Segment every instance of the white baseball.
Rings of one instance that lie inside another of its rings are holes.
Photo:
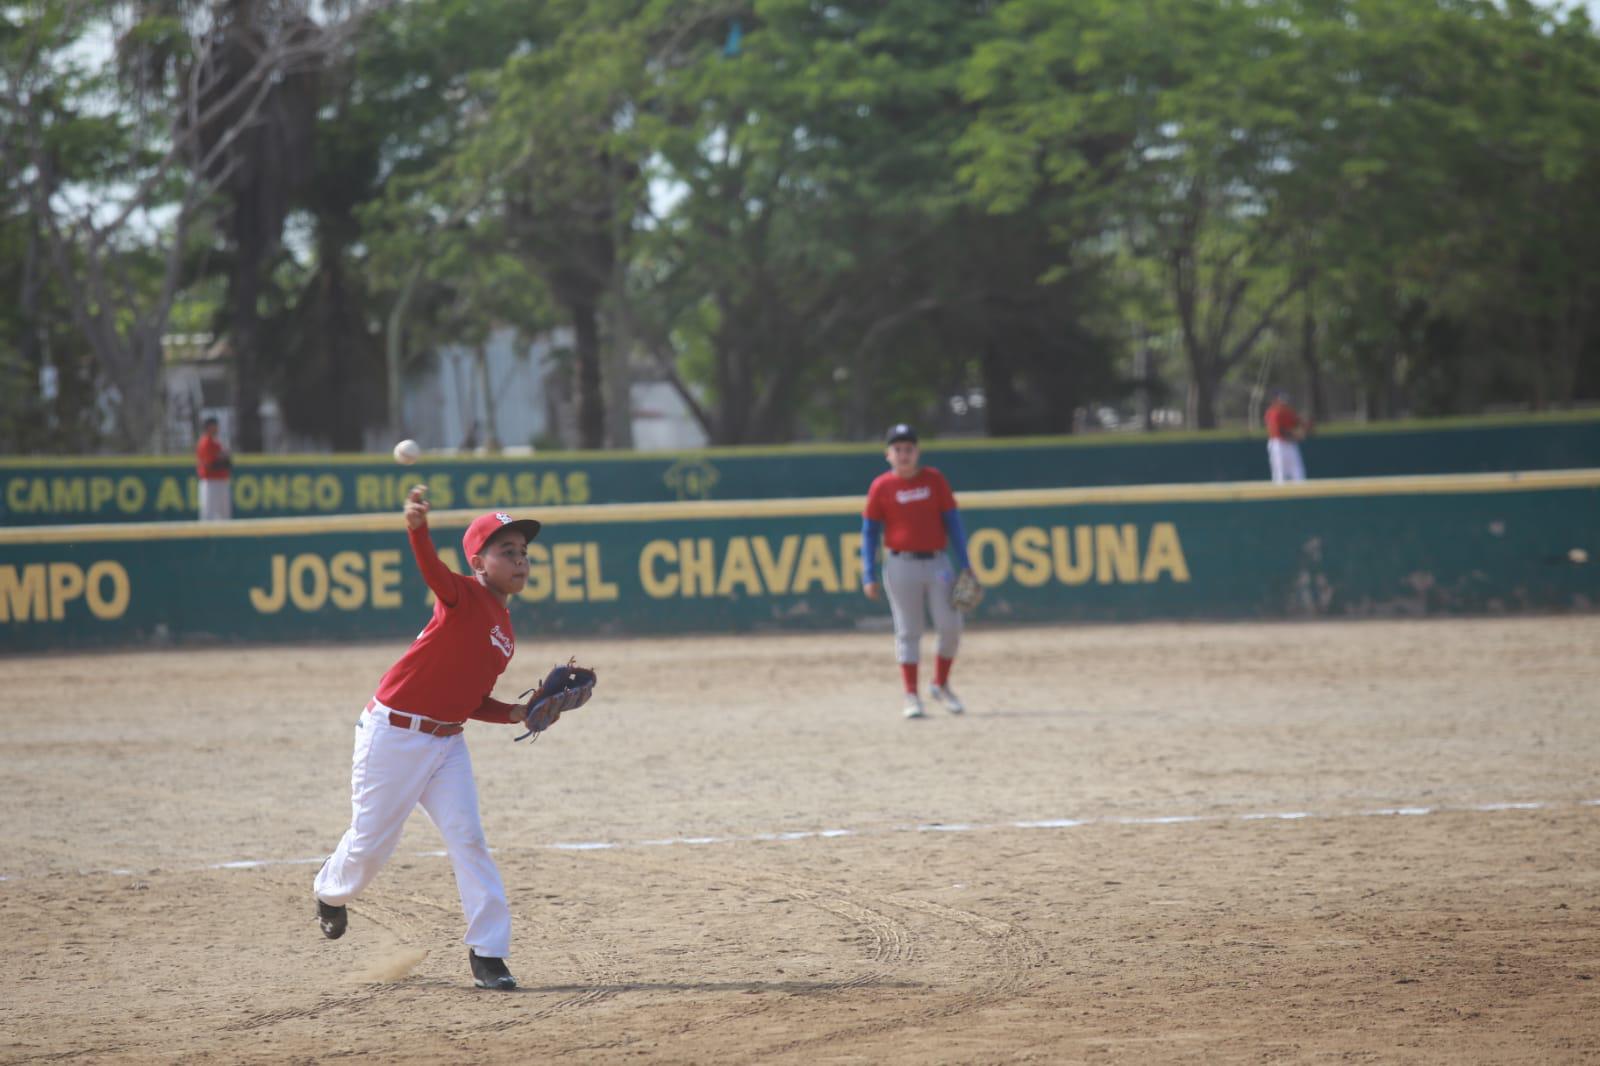
[[[415,440],[407,439],[400,442],[394,446],[393,453],[395,461],[403,465],[413,465],[421,456],[422,450]]]
[[[1582,564],[1587,562],[1589,558],[1588,552],[1582,548],[1574,548],[1569,551],[1568,556],[1573,563]]]

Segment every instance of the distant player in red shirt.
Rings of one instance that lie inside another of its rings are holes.
[[[918,437],[911,427],[901,423],[888,430],[885,456],[892,469],[876,478],[870,486],[863,516],[862,564],[864,593],[871,599],[879,598],[878,547],[881,536],[885,551],[882,575],[895,627],[897,657],[904,685],[904,714],[908,719],[925,717],[918,689],[918,667],[925,612],[932,614],[938,637],[935,677],[929,694],[955,715],[963,712],[964,706],[949,687],[949,676],[962,634],[962,616],[949,600],[955,573],[947,550],[953,550],[960,570],[970,569],[965,537],[955,499],[946,478],[933,467],[921,467]]]
[[[510,951],[511,923],[504,887],[481,828],[476,786],[462,728],[466,719],[547,729],[560,714],[524,724],[522,706],[493,699],[491,691],[516,649],[507,601],[524,587],[528,574],[527,545],[540,531],[540,522],[493,511],[472,521],[461,543],[474,577],[455,574],[439,558],[429,532],[424,485],[411,489],[404,511],[410,544],[421,574],[437,598],[432,619],[385,676],[357,722],[353,760],[351,825],[313,882],[322,934],[336,940],[347,929],[347,904],[367,886],[391,856],[411,811],[420,804],[440,831],[452,863],[467,924],[470,969],[478,987],[508,990],[517,987],[504,961]]]
[[[1309,432],[1310,424],[1301,418],[1289,404],[1287,394],[1278,390],[1263,417],[1269,437],[1267,446],[1272,482],[1277,483],[1304,481],[1306,476],[1299,445]]]
[[[219,423],[216,417],[207,417],[202,421],[201,434],[196,447],[200,521],[225,521],[231,518],[231,457],[218,438]]]

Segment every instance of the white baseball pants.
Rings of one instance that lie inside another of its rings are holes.
[[[963,626],[962,614],[949,603],[954,573],[947,554],[941,551],[933,559],[920,559],[907,555],[896,555],[886,552],[883,562],[883,578],[895,628],[897,660],[903,664],[919,662],[926,615],[931,613],[938,637],[937,655],[953,660],[958,649]]]
[[[198,480],[199,521],[225,521],[232,518],[232,502],[231,479],[209,479],[203,478]]]
[[[390,725],[387,708],[375,701],[357,722],[352,763],[352,822],[338,846],[314,880],[315,897],[330,905],[343,905],[361,893],[392,855],[411,810],[420,805],[441,833],[452,865],[467,925],[464,942],[481,956],[506,958],[510,951],[510,914],[501,877],[489,851],[481,825],[475,781],[464,734],[439,737]]]
[[[1272,481],[1276,483],[1303,481],[1306,477],[1300,450],[1297,442],[1275,438],[1267,441],[1267,448]]]

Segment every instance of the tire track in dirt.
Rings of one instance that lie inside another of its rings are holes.
[[[706,881],[718,881],[755,894],[785,893],[772,902],[791,899],[839,919],[862,932],[864,942],[869,945],[865,961],[873,968],[846,980],[790,990],[792,997],[822,996],[881,983],[893,977],[897,971],[920,956],[916,934],[893,914],[846,897],[828,886],[763,875],[753,877],[743,871],[700,865],[694,871]],[[776,1001],[769,997],[757,997],[738,1008],[702,1011],[693,1018],[663,1029],[661,1039],[674,1039],[699,1030],[744,1022],[771,1011]],[[588,1043],[563,1049],[564,1054],[624,1048],[635,1041],[631,1039]],[[635,863],[636,868],[678,880],[683,877],[683,869],[657,864]]]
[[[438,900],[421,894],[394,895],[372,893],[350,907],[352,921],[358,918],[371,922],[391,938],[396,946],[405,946],[418,940],[423,926],[431,924],[424,911],[448,913],[449,907]],[[373,981],[356,991],[339,994],[325,993],[316,1003],[256,1013],[239,1021],[218,1027],[221,1032],[251,1032],[287,1022],[318,1017],[331,1011],[361,1008],[373,1002],[390,996],[389,988],[392,983]],[[276,889],[282,886],[262,886]]]
[[[906,912],[955,928],[976,945],[989,960],[981,988],[966,987],[954,998],[824,1033],[753,1049],[757,1059],[815,1048],[954,1017],[1013,998],[1042,983],[1051,958],[1034,934],[1013,923],[912,896],[873,893],[807,878],[778,874],[753,874],[743,870],[700,865],[696,874],[757,894],[776,894],[822,911],[860,929],[871,946],[866,959],[874,968],[843,982],[794,994],[813,997],[870,986],[904,976],[903,970],[923,958],[922,937],[895,912]],[[759,1002],[736,1010],[716,1012],[666,1030],[666,1037],[676,1037],[707,1026],[743,1021],[770,1010],[771,1003]],[[586,1046],[595,1049],[623,1046],[622,1042]],[[675,873],[659,867],[659,873]]]
[[[570,924],[559,915],[522,909],[517,912],[516,920],[525,931],[520,935],[545,944],[571,942],[585,946],[566,947],[562,953],[580,977],[581,988],[559,999],[531,1010],[517,1012],[513,1017],[477,1027],[486,1032],[502,1032],[546,1020],[555,1015],[591,1006],[616,997],[626,986],[621,963],[615,952],[595,941],[593,933],[587,931],[575,938],[571,933]],[[524,991],[538,991],[524,987]]]
[[[377,988],[340,995],[326,994],[315,1004],[263,1012],[238,1022],[218,1027],[221,1032],[236,1033],[251,1032],[291,1021],[315,1018],[330,1011],[362,1007],[380,998],[382,994]]]
[[[895,895],[873,897],[885,903],[926,914],[937,919],[961,925],[976,933],[988,949],[996,955],[999,963],[995,978],[986,985],[983,993],[972,996],[973,1006],[980,1006],[1024,992],[1042,983],[1043,977],[1039,972],[1049,966],[1049,952],[1034,935],[1016,924],[919,898]]]
[[[423,896],[404,896],[392,897],[374,893],[363,897],[360,902],[349,905],[352,923],[358,919],[369,921],[394,938],[398,946],[405,946],[418,939],[426,920],[417,908],[440,911],[445,909],[443,904]]]
[[[868,962],[887,968],[866,973],[827,989],[831,991],[864,986],[885,979],[902,966],[915,960],[919,955],[916,937],[909,928],[891,915],[835,893],[820,891],[814,886],[788,881],[785,886],[791,897],[861,927],[874,945],[868,955]],[[746,887],[754,888],[761,887],[752,883]]]
[[[459,903],[416,892],[378,892],[364,893],[359,902],[350,904],[352,931],[357,921],[365,921],[383,931],[399,948],[446,937],[445,927],[460,920]],[[542,1021],[554,1015],[613,998],[626,987],[616,954],[601,946],[570,949],[563,952],[588,988],[531,1010],[519,1010],[508,1017],[475,1025],[476,1032],[502,1032]],[[317,1003],[260,1012],[220,1028],[226,1032],[249,1032],[284,1023],[317,1017],[330,1012],[359,1009],[388,996],[393,985],[400,982],[376,982],[344,994],[326,994]],[[514,916],[526,939],[547,944],[588,938],[576,938],[542,911],[520,907]]]
[[[16,1064],[73,1060],[97,1056],[114,1056],[125,1055],[132,1049],[132,1045],[112,1045],[89,1048],[80,1048],[56,1052],[48,1052],[16,1058],[12,1058],[5,1054],[10,1048],[6,1046],[0,1046],[0,1059],[9,1064]]]
[[[836,1030],[755,1049],[758,1060],[863,1038],[952,1018],[1025,993],[1028,989],[1042,984],[1050,955],[1034,935],[1019,926],[965,910],[906,895],[887,895],[837,887],[831,890],[847,901],[866,900],[879,906],[903,909],[959,928],[972,935],[992,962],[980,989],[971,992],[969,984],[952,999]]]

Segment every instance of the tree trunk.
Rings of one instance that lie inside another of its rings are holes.
[[[1531,406],[1533,411],[1542,412],[1549,409],[1550,387],[1548,368],[1549,355],[1538,316],[1531,312],[1524,312],[1521,317],[1523,339],[1522,346],[1524,357],[1532,375],[1532,393]]]
[[[502,449],[502,443],[498,435],[496,411],[497,403],[491,379],[488,350],[488,341],[484,340],[474,347],[475,359],[483,402],[484,447],[489,454],[498,454]]]
[[[161,331],[158,326],[136,328],[131,331],[127,339],[129,373],[112,374],[120,399],[118,423],[127,444],[135,454],[151,454],[160,450],[160,437],[164,419],[165,406],[160,374],[161,358]]]
[[[610,227],[610,337],[606,350],[609,357],[605,369],[609,408],[613,416],[606,422],[608,447],[630,451],[634,446],[632,396],[632,364],[634,345],[630,317],[623,305],[627,298],[627,260],[622,251],[626,247],[629,219],[616,205],[623,203],[622,180],[616,160],[608,157],[606,171],[611,192],[609,213]]]
[[[632,379],[631,366],[632,338],[627,326],[626,316],[614,312],[607,317],[610,325],[608,343],[602,345],[603,375],[606,397],[605,409],[612,414],[605,422],[607,448],[629,450],[634,446],[632,419]]]
[[[605,422],[596,305],[591,301],[581,301],[571,306],[576,348],[576,381],[579,447],[585,449],[602,449],[605,444]]]
[[[1303,308],[1301,356],[1307,378],[1309,408],[1313,422],[1320,424],[1327,419],[1326,404],[1316,344],[1316,325],[1312,295],[1309,287],[1305,293]]]
[[[1391,347],[1388,352],[1384,370],[1384,417],[1391,420],[1397,418],[1402,407],[1402,385],[1399,379],[1399,372],[1401,357],[1401,348],[1397,345]]]
[[[44,341],[44,328],[36,313],[43,282],[38,256],[40,237],[38,219],[30,219],[27,225],[27,234],[23,257],[18,314],[18,341],[22,366],[34,381],[42,381],[43,370],[50,361],[48,348]],[[57,413],[61,407],[60,377],[55,397],[44,397],[41,389],[42,423],[46,439],[33,441],[33,445],[55,445],[54,432],[58,423]]]
[[[1135,350],[1135,379],[1137,383],[1136,395],[1137,413],[1141,432],[1149,433],[1154,431],[1151,373],[1153,361],[1147,337],[1141,335],[1134,338]]]
[[[724,307],[724,323],[712,339],[715,371],[716,405],[716,429],[712,444],[746,444],[746,432],[753,399],[742,361],[744,338],[728,324],[735,321],[738,312]]]
[[[1386,345],[1366,374],[1363,387],[1364,403],[1364,420],[1369,422],[1384,421],[1394,417],[1395,387],[1393,382],[1398,361],[1398,350],[1394,344]]]
[[[873,439],[878,428],[870,424],[869,401],[872,395],[875,366],[864,347],[857,345],[852,352],[849,375],[844,384],[847,416],[846,439],[851,440]]]
[[[386,329],[387,415],[391,436],[397,441],[404,438],[402,386],[404,359],[404,321],[415,289],[420,279],[423,267],[419,261],[408,274],[387,317]]]
[[[1593,315],[1592,304],[1583,298],[1587,278],[1578,274],[1569,280],[1566,304],[1557,312],[1556,340],[1553,346],[1556,359],[1556,400],[1563,408],[1570,409],[1576,398],[1580,364],[1590,331],[1589,326]]]
[[[763,348],[751,350],[746,359],[747,378],[753,382],[748,410],[746,443],[780,443],[792,441],[795,437],[796,393],[804,378],[808,349],[801,339],[803,331],[796,327],[787,328],[779,327],[771,332],[769,342]],[[758,378],[752,364],[763,363],[767,373],[764,378]]]
[[[263,441],[260,413],[261,393],[259,358],[261,326],[258,308],[260,280],[260,250],[241,245],[237,250],[237,260],[232,287],[229,337],[233,360],[234,440],[229,443],[236,452],[261,452]]]
[[[1005,355],[991,343],[986,345],[981,357],[980,371],[985,397],[985,422],[986,434],[992,437],[1017,436],[1020,431],[1015,417],[1021,403],[1011,376],[1011,366]]]
[[[1220,375],[1212,365],[1192,353],[1190,380],[1186,408],[1186,420],[1188,428],[1213,429],[1217,427],[1216,401],[1220,386]]]
[[[318,300],[318,341],[323,351],[327,373],[327,391],[339,400],[321,428],[336,452],[360,452],[365,446],[365,417],[371,408],[361,394],[363,389],[361,353],[365,351],[364,326],[360,318],[360,301],[347,282],[344,249],[332,239],[320,242],[318,254],[322,267]]]

